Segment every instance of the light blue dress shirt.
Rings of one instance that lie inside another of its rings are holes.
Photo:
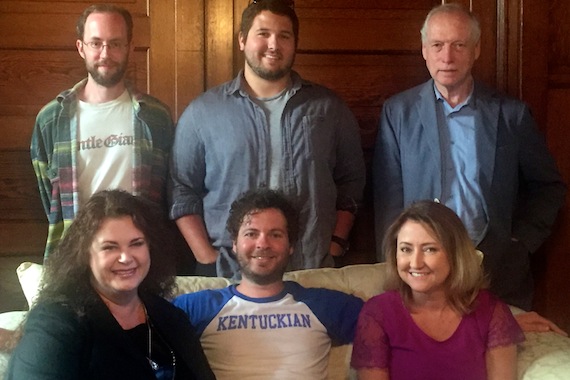
[[[477,146],[475,129],[477,112],[475,102],[471,93],[465,101],[452,108],[434,85],[436,98],[438,126],[442,150],[442,197],[441,202],[456,212],[464,224],[475,245],[479,244],[485,235],[488,222],[488,218],[485,208],[485,203],[479,183],[479,176],[480,166],[476,146]]]

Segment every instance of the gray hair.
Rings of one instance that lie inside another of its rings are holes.
[[[427,40],[427,27],[430,20],[433,16],[441,13],[452,14],[462,14],[466,16],[470,21],[471,27],[471,37],[473,42],[478,42],[480,38],[481,34],[481,29],[479,21],[473,13],[461,5],[457,3],[447,3],[435,7],[428,13],[422,27],[420,32],[421,36],[421,40],[424,44]]]

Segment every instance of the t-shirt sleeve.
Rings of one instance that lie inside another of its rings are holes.
[[[351,366],[356,369],[365,368],[388,368],[390,349],[388,338],[385,333],[382,309],[381,304],[377,298],[371,298],[363,307],[358,319],[351,361]]]
[[[506,304],[500,300],[496,299],[489,326],[489,330],[487,344],[487,349],[490,349],[502,346],[506,346],[520,343],[525,340],[524,333],[516,321],[510,310]]]
[[[228,287],[223,289],[215,290],[205,290],[194,293],[184,294],[175,298],[172,302],[175,306],[181,309],[187,314],[192,325],[195,327],[198,334],[200,337],[208,325],[220,311],[233,295]]]

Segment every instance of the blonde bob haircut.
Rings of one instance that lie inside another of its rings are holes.
[[[421,224],[428,232],[434,238],[439,242],[447,254],[451,272],[445,282],[446,291],[449,303],[456,311],[465,315],[475,308],[474,301],[480,289],[488,287],[488,282],[483,272],[480,258],[463,224],[459,218],[453,211],[442,204],[430,201],[420,201],[413,204],[403,211],[388,229],[384,238],[383,249],[387,264],[387,277],[385,285],[385,290],[398,290],[408,306],[413,302],[411,288],[399,277],[396,258],[397,252],[397,238],[400,230],[406,222],[411,221]]]

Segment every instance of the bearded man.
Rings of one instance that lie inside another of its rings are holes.
[[[197,260],[196,274],[239,278],[239,267],[230,236],[224,225],[229,213],[231,201],[249,189],[262,188],[278,189],[294,200],[295,206],[300,212],[301,235],[290,258],[288,270],[334,266],[333,256],[341,256],[348,248],[347,240],[361,199],[365,181],[365,169],[356,119],[343,101],[330,90],[301,78],[292,68],[298,42],[299,22],[291,0],[265,0],[253,2],[243,11],[239,36],[239,46],[245,57],[244,69],[231,81],[208,91],[190,104],[181,117],[177,126],[171,161],[170,216],[177,224]]]
[[[337,291],[320,288],[306,288],[295,282],[282,279],[299,233],[298,212],[281,192],[267,189],[248,191],[232,204],[227,226],[242,274],[241,283],[223,289],[209,290],[179,296],[172,302],[187,313],[191,323],[195,326],[208,361],[218,380],[231,379],[328,379],[327,368],[331,344],[347,344],[353,341],[358,316],[363,304],[362,299]]]
[[[115,5],[102,4],[88,7],[82,14],[77,23],[77,37],[76,46],[80,56],[84,59],[88,76],[72,88],[61,93],[38,113],[31,143],[31,158],[38,182],[40,195],[49,223],[48,235],[44,259],[51,253],[74,218],[81,205],[94,193],[100,190],[119,188],[134,194],[144,196],[158,203],[166,204],[166,175],[168,164],[168,155],[172,142],[174,130],[170,113],[167,107],[158,100],[148,95],[140,93],[125,82],[129,56],[135,47],[132,42],[133,26],[132,17],[128,11]]]

